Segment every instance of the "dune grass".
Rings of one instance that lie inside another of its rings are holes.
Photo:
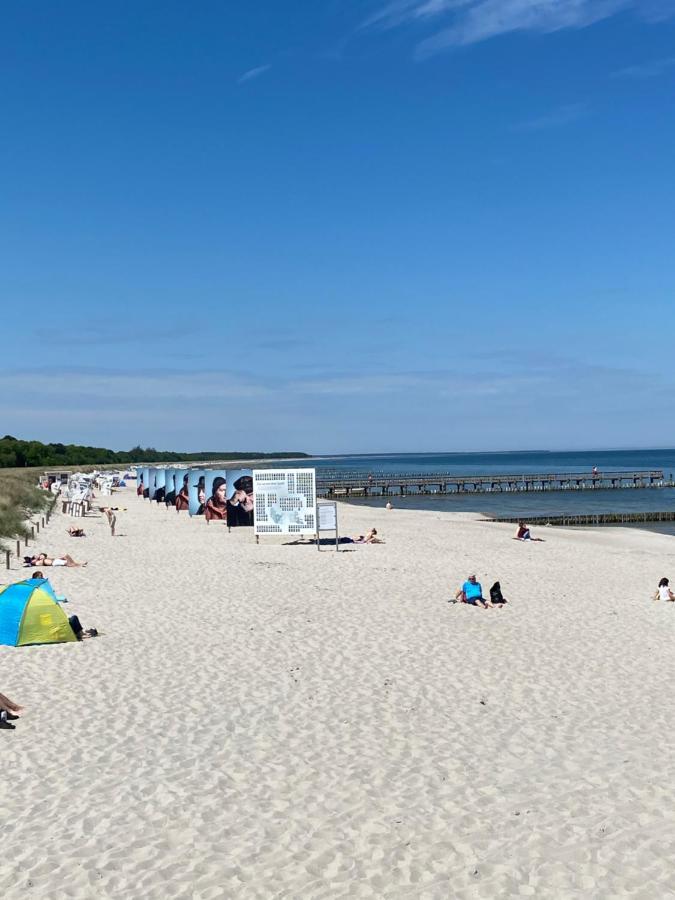
[[[13,474],[0,473],[0,546],[4,546],[4,541],[28,536],[28,521],[32,515],[43,511],[49,507],[53,499],[51,494],[37,489],[34,485],[34,476],[29,473],[19,475]]]

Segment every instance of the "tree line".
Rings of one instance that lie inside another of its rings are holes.
[[[6,434],[0,441],[0,468],[92,466],[118,464],[123,465],[139,463],[208,461],[231,459],[286,459],[294,457],[308,458],[308,454],[300,452],[283,452],[277,453],[221,451],[217,452],[181,453],[137,446],[128,451],[117,451],[101,448],[71,444],[53,443],[46,444],[38,441],[23,441]]]

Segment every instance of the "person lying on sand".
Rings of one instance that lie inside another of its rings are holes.
[[[533,538],[530,531],[529,526],[523,521],[519,522],[517,533],[514,539],[522,541],[527,541],[544,542],[544,539],[538,538]]]
[[[658,588],[654,596],[655,600],[675,601],[675,594],[669,589],[669,579],[664,577],[659,581]]]
[[[471,574],[461,587],[456,593],[455,600],[461,603],[478,606],[485,609],[493,606],[493,602],[482,597],[482,586],[477,580],[475,574]]]
[[[365,536],[360,534],[358,538],[353,539],[353,543],[376,544],[380,544],[385,542],[377,536],[377,531],[375,528],[371,528]]]
[[[28,565],[33,566],[58,567],[83,567],[87,566],[88,562],[78,563],[67,553],[62,556],[51,558],[44,553],[41,553],[35,556],[29,558]]]
[[[67,533],[72,537],[82,537],[86,536],[85,532],[83,528],[74,526],[71,526],[67,529]]]
[[[0,729],[7,730],[12,730],[16,728],[11,721],[19,718],[17,713],[22,711],[22,707],[12,701],[4,695],[0,693]]]
[[[69,618],[69,623],[78,641],[88,638],[95,637],[99,634],[96,628],[90,628],[85,631],[83,628],[77,615],[71,615]]]

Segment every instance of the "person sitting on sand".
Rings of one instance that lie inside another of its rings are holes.
[[[455,596],[455,600],[460,602],[479,606],[485,609],[493,605],[491,601],[482,597],[482,586],[477,580],[475,574],[471,574],[458,591]]]
[[[533,538],[529,527],[526,522],[521,521],[518,525],[517,533],[514,539],[522,541],[526,541],[545,542],[540,538]]]
[[[85,532],[83,528],[74,526],[71,526],[67,529],[67,533],[72,537],[82,537],[86,536]]]
[[[24,709],[4,695],[0,693],[0,729],[7,730],[14,730],[15,728],[11,721],[20,717],[16,714]]]
[[[97,628],[90,628],[85,631],[77,615],[70,615],[68,621],[78,641],[88,638],[97,637],[99,634]]]
[[[499,581],[496,581],[490,589],[490,599],[493,606],[503,606],[508,602],[502,593]]]
[[[667,601],[675,601],[675,595],[669,587],[669,579],[664,577],[659,582],[657,591],[654,599],[659,599]]]
[[[41,553],[30,558],[28,565],[32,566],[59,567],[83,567],[87,566],[88,562],[78,563],[68,554],[58,557],[50,558],[45,553]]]

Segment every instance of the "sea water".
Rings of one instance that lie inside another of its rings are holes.
[[[671,481],[675,472],[675,450],[648,450],[576,451],[552,452],[533,451],[494,453],[446,453],[363,455],[316,458],[303,464],[316,467],[318,477],[332,472],[389,473],[447,473],[454,476],[543,473],[590,473],[595,465],[600,472],[660,469],[664,471],[665,478]],[[590,489],[563,491],[463,493],[448,495],[415,494],[390,498],[397,507],[449,511],[468,511],[491,517],[523,517],[654,511],[675,511],[675,488]],[[638,527],[675,535],[675,523],[646,523]],[[366,499],[350,499],[359,505],[380,506],[386,501],[380,496]]]

